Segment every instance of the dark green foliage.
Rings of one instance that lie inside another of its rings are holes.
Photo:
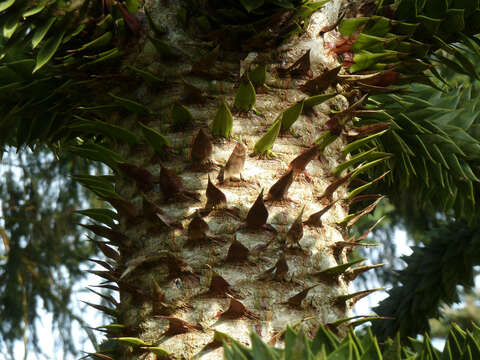
[[[316,2],[309,0],[215,0],[203,1],[189,0],[188,5],[181,15],[190,19],[190,26],[196,34],[201,33],[200,37],[213,41],[225,48],[238,50],[239,44],[243,44],[241,50],[260,49],[277,45],[289,37],[304,30],[311,14],[320,8],[327,0]]]
[[[401,0],[394,6],[385,4],[378,7],[378,13],[388,14],[391,18],[380,16],[347,19],[340,26],[340,32],[344,35],[352,38],[353,65],[349,68],[351,72],[371,70],[390,71],[402,74],[392,82],[397,84],[408,83],[415,81],[431,84],[430,80],[421,72],[430,69],[433,75],[438,76],[432,65],[439,60],[445,65],[454,67],[456,71],[467,73],[472,76],[479,77],[474,64],[465,56],[464,52],[448,43],[461,40],[468,47],[479,40],[473,36],[480,31],[478,19],[480,12],[477,0],[467,1],[428,0]],[[427,56],[439,48],[452,56],[453,60],[447,58],[439,52],[435,52],[435,59]],[[381,5],[384,1],[376,1]]]
[[[0,24],[4,24],[0,40],[0,143],[21,146],[47,142],[51,144],[62,138],[75,137],[75,132],[63,126],[73,119],[74,109],[81,104],[92,102],[96,95],[85,89],[102,88],[101,80],[91,78],[86,70],[97,70],[100,74],[105,65],[110,65],[122,55],[121,46],[127,39],[119,35],[125,33],[124,22],[134,23],[135,18],[121,11],[126,11],[121,3],[113,7],[110,14],[102,13],[101,2],[85,1],[80,2],[68,1],[38,1],[13,0],[1,3],[6,11],[0,12]]]
[[[478,186],[480,171],[480,134],[477,130],[480,124],[477,114],[480,104],[478,82],[455,87],[445,93],[441,93],[429,86],[417,84],[408,87],[416,96],[395,94],[372,96],[366,108],[375,111],[360,114],[357,127],[383,122],[391,123],[390,131],[361,146],[360,154],[367,150],[379,149],[395,155],[369,172],[369,176],[378,176],[388,170],[392,171],[374,191],[389,195],[394,202],[404,195],[404,191],[410,192],[414,207],[432,208],[438,211],[454,211],[457,216],[472,219],[478,214],[476,203],[479,197]]]
[[[450,329],[443,352],[434,348],[427,334],[422,342],[411,338],[409,345],[405,346],[400,345],[398,337],[394,340],[389,339],[380,346],[375,336],[373,336],[369,328],[362,334],[351,331],[341,340],[330,330],[320,325],[313,339],[308,337],[302,330],[298,332],[288,326],[284,335],[285,347],[281,349],[269,345],[263,342],[257,334],[251,333],[252,348],[248,348],[231,338],[224,339],[224,359],[229,360],[329,360],[411,360],[415,359],[432,360],[442,359],[447,360],[457,360],[461,359],[470,360],[477,359],[480,355],[480,328],[474,325],[472,331],[464,331],[454,324]]]
[[[480,264],[480,239],[478,226],[469,227],[464,222],[455,221],[453,222],[440,222],[425,234],[424,240],[428,239],[428,243],[413,248],[414,252],[411,256],[403,258],[407,264],[406,268],[399,273],[398,277],[399,285],[389,291],[390,297],[383,301],[375,310],[379,315],[394,317],[396,320],[384,320],[376,322],[373,327],[375,334],[383,339],[400,331],[402,337],[413,336],[428,330],[428,319],[439,315],[439,307],[442,303],[451,304],[459,300],[458,296],[457,285],[468,287],[473,286],[473,266]]]

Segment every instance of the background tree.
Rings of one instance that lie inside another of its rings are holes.
[[[75,352],[80,340],[72,336],[72,323],[81,326],[94,339],[92,332],[88,328],[89,324],[82,319],[81,313],[85,308],[75,308],[71,302],[74,285],[87,274],[80,269],[87,267],[86,260],[94,255],[95,249],[92,244],[81,239],[84,233],[77,224],[79,216],[73,213],[83,203],[89,203],[92,197],[70,178],[72,170],[87,171],[92,168],[92,164],[87,164],[83,159],[64,157],[56,160],[49,151],[40,148],[34,153],[30,151],[23,151],[17,156],[13,150],[4,153],[2,164],[2,182],[0,189],[2,202],[0,230],[3,242],[0,272],[1,294],[0,298],[1,320],[1,352],[14,358],[13,348],[16,340],[23,338],[26,352],[30,350],[37,354],[45,353],[45,347],[38,341],[40,322],[48,326],[42,319],[41,312],[50,312],[53,316],[52,328],[55,332],[58,348],[63,348],[64,352]]]

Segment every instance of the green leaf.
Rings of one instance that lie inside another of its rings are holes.
[[[326,101],[336,96],[338,94],[334,93],[331,93],[333,94],[322,94],[313,96],[308,98],[304,100],[304,109],[309,109]]]
[[[171,357],[171,353],[164,349],[165,348],[157,347],[146,347],[142,349],[144,349],[154,353],[156,355],[161,359],[167,359]]]
[[[47,40],[38,53],[36,59],[36,65],[32,72],[32,74],[36,72],[48,63],[48,62],[53,56],[58,49],[61,43],[65,33],[65,30],[59,34]]]
[[[240,0],[240,2],[247,12],[250,12],[260,7],[264,4],[264,0]]]
[[[99,161],[104,163],[112,169],[117,170],[117,162],[125,162],[121,155],[103,146],[96,144],[85,144],[80,146],[72,146],[70,149],[71,152],[85,158],[90,159],[95,161]]]
[[[258,87],[263,86],[266,80],[266,66],[264,65],[258,65],[253,69],[249,70],[249,78],[252,83],[255,87]]]
[[[108,209],[100,208],[91,208],[93,209],[79,210],[74,212],[88,217],[89,217],[94,220],[109,226],[114,226],[114,219],[118,219],[118,215],[113,211]]]
[[[22,13],[22,17],[25,19],[28,17],[35,15],[39,13],[44,9],[47,4],[49,0],[42,0],[35,6],[26,10]]]
[[[132,345],[137,346],[147,346],[149,345],[142,340],[138,338],[132,337],[120,337],[118,338],[112,338],[121,342],[125,342]]]
[[[327,276],[332,277],[338,276],[345,272],[347,269],[356,264],[364,261],[365,259],[361,258],[347,263],[328,268],[324,270],[314,273],[313,275]]]
[[[87,50],[91,50],[100,49],[110,44],[113,35],[111,32],[107,32],[95,39],[83,45],[78,49],[71,51],[74,52],[78,52]]]
[[[38,46],[45,36],[50,28],[56,20],[56,17],[50,17],[44,24],[37,28],[36,29],[34,33],[31,42],[33,50],[34,49]]]
[[[330,360],[353,360],[353,343],[349,341],[342,343],[337,349],[336,349],[331,353],[329,354],[327,359]]]
[[[233,118],[231,113],[224,99],[222,99],[219,107],[215,115],[214,119],[212,123],[212,134],[215,136],[221,136],[226,138],[230,137],[232,133],[233,123]]]
[[[279,116],[277,119],[267,131],[256,143],[254,147],[254,154],[261,155],[259,156],[264,156],[265,154],[269,155],[270,150],[273,146],[274,143],[280,131],[282,123],[282,118]]]
[[[115,48],[108,50],[97,55],[96,54],[97,58],[93,60],[79,66],[79,69],[88,68],[94,66],[94,65],[103,63],[111,61],[120,57],[123,55],[123,52],[116,48]]]
[[[144,79],[153,83],[163,83],[165,82],[164,79],[160,78],[154,74],[146,70],[140,69],[130,65],[127,65],[127,67],[136,73],[140,75]]]
[[[175,102],[172,107],[171,110],[171,116],[172,122],[175,128],[183,129],[185,126],[193,124],[193,116],[189,109],[186,106],[182,105],[177,102]]]
[[[299,117],[302,113],[304,104],[304,100],[302,100],[292,105],[288,108],[282,112],[281,116],[282,118],[281,122],[282,124],[281,131],[287,131]]]
[[[388,129],[382,131],[357,140],[352,142],[345,146],[343,150],[343,154],[344,156],[347,154],[352,152],[357,149],[363,145],[380,136],[384,134],[388,131]]]
[[[150,29],[153,31],[156,36],[161,36],[166,34],[167,33],[167,29],[158,25],[154,22],[148,9],[148,7],[144,7],[144,9],[147,19]]]
[[[79,131],[83,131],[95,134],[100,133],[108,137],[127,142],[128,144],[132,146],[138,143],[138,139],[136,135],[132,132],[122,127],[106,123],[102,121],[94,120],[90,120],[74,115],[74,117],[80,121],[79,123],[70,125],[69,128],[73,130]]]
[[[236,93],[234,103],[234,107],[239,110],[246,112],[252,109],[256,101],[256,96],[255,89],[253,85],[248,76],[244,76],[241,81]]]
[[[342,35],[346,36],[350,36],[351,35],[356,31],[363,25],[367,23],[370,19],[366,17],[359,17],[357,18],[351,18],[343,20],[339,26],[339,31]]]
[[[141,123],[139,123],[142,128],[143,134],[145,139],[154,151],[158,154],[164,154],[167,147],[170,147],[170,143],[168,139],[163,135],[159,132],[154,129],[147,126]]]
[[[114,98],[115,102],[122,106],[124,108],[132,112],[133,112],[144,115],[151,115],[153,114],[152,110],[148,107],[133,100],[126,98],[121,97],[111,93],[108,94],[113,98]]]
[[[254,332],[252,332],[250,338],[251,336],[252,348],[253,358],[257,360],[273,360],[280,359],[275,353],[269,345],[265,344],[259,336]]]
[[[333,170],[333,174],[336,175],[340,173],[351,166],[364,161],[369,161],[391,155],[388,153],[380,152],[376,152],[374,147],[367,151],[361,152],[352,157],[348,160],[340,164]]]
[[[18,14],[14,12],[12,12],[7,18],[4,23],[3,26],[3,38],[8,39],[13,35],[17,28],[20,23],[20,20]]]
[[[125,5],[128,11],[132,14],[138,13],[137,12],[141,5],[139,1],[140,0],[125,0]]]
[[[5,0],[0,2],[0,12],[2,12],[9,8],[10,7],[15,3],[15,0]]]
[[[149,39],[152,43],[160,56],[165,60],[173,60],[177,59],[180,55],[178,51],[169,44],[164,41],[160,40],[156,38],[148,37]]]

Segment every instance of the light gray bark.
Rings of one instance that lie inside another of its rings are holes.
[[[213,240],[194,246],[187,246],[188,238],[187,229],[194,213],[205,206],[208,174],[215,184],[219,169],[215,164],[224,165],[236,144],[235,138],[245,142],[251,154],[254,145],[282,111],[307,95],[297,88],[307,79],[279,79],[274,69],[291,65],[309,49],[312,75],[316,76],[336,66],[336,60],[324,46],[324,39],[332,34],[319,35],[320,30],[335,23],[345,1],[332,0],[312,16],[306,32],[278,48],[264,53],[248,53],[222,51],[222,56],[210,72],[226,74],[223,79],[211,80],[204,77],[189,75],[191,65],[212,49],[180,28],[176,20],[176,13],[181,2],[149,0],[145,4],[155,21],[169,29],[165,40],[182,54],[179,61],[161,62],[150,41],[144,38],[139,44],[140,52],[133,51],[128,63],[149,70],[166,81],[167,87],[155,87],[144,84],[134,95],[162,115],[148,124],[167,136],[177,154],[164,161],[151,162],[149,153],[141,149],[127,154],[128,162],[146,167],[155,175],[160,174],[160,165],[177,171],[188,191],[200,194],[199,203],[188,199],[167,200],[157,188],[144,195],[157,204],[170,218],[182,223],[185,230],[165,230],[155,233],[147,230],[152,224],[147,221],[134,225],[123,224],[126,233],[137,245],[137,250],[122,253],[122,259],[131,271],[122,280],[143,291],[137,292],[122,287],[120,309],[123,322],[136,337],[186,358],[219,359],[222,355],[221,347],[206,352],[204,346],[212,342],[215,330],[225,333],[248,345],[250,332],[255,331],[266,341],[272,340],[288,324],[299,324],[311,332],[319,324],[331,323],[346,316],[349,305],[345,308],[334,306],[335,297],[348,293],[348,282],[340,278],[338,282],[323,282],[309,275],[346,261],[344,253],[335,259],[331,245],[346,238],[345,229],[337,225],[348,213],[348,203],[343,200],[347,191],[344,186],[334,193],[334,200],[339,199],[322,218],[323,227],[303,226],[304,235],[300,243],[302,249],[283,251],[283,239],[304,205],[303,220],[326,206],[317,199],[334,179],[330,172],[341,160],[342,138],[338,139],[306,167],[306,175],[297,175],[289,190],[287,200],[266,203],[269,214],[268,221],[279,234],[264,229],[254,230],[242,228],[247,213],[263,188],[266,194],[272,185],[283,175],[294,158],[314,144],[323,131],[322,127],[328,119],[326,114],[332,104],[343,110],[349,104],[341,94],[316,108],[314,112],[302,115],[293,127],[299,138],[286,134],[279,136],[272,150],[278,157],[271,159],[247,156],[242,176],[246,180],[216,185],[226,195],[228,206],[240,209],[240,220],[221,210],[215,210],[202,219],[208,223]],[[267,61],[268,90],[257,92],[256,115],[252,110],[246,115],[234,112],[233,139],[214,138],[211,171],[190,169],[190,145],[193,137],[201,127],[208,134],[221,97],[231,108],[241,73],[249,65],[262,63]],[[170,105],[176,101],[183,103],[183,80],[203,90],[208,99],[204,104],[185,104],[194,115],[195,127],[179,132],[171,132]],[[116,190],[141,208],[143,195],[133,182],[121,177]],[[189,332],[164,337],[170,322],[161,316],[174,317],[199,326]],[[251,251],[247,261],[232,263],[225,260],[234,238]],[[231,295],[210,294],[208,290],[214,272],[222,276],[231,286]],[[232,300],[230,295],[240,301],[251,313],[236,319],[225,319],[220,315],[228,309]],[[283,253],[289,270],[277,277],[264,273],[275,265]],[[297,308],[284,303],[287,299],[314,285]],[[169,255],[183,261],[181,271],[173,275],[165,260]],[[161,287],[164,298],[153,290],[155,282]],[[168,304],[169,310],[161,310]]]

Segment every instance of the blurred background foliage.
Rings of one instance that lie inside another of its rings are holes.
[[[83,190],[81,186],[70,178],[73,173],[102,172],[102,168],[81,158],[68,156],[56,160],[49,149],[42,148],[34,150],[24,149],[17,153],[14,148],[9,148],[2,156],[0,172],[1,177],[0,186],[0,233],[3,245],[0,249],[0,353],[14,358],[13,349],[16,341],[24,341],[26,348],[37,354],[44,353],[43,345],[38,340],[43,328],[51,326],[44,321],[51,316],[53,333],[48,335],[56,339],[55,345],[66,353],[77,354],[81,342],[86,340],[86,334],[94,340],[82,314],[87,306],[77,302],[73,303],[75,285],[87,276],[85,270],[91,266],[85,261],[95,253],[95,248],[83,235],[81,229],[77,224],[80,218],[74,211],[97,201],[92,194]],[[87,331],[80,337],[72,335],[73,326],[80,327]]]

